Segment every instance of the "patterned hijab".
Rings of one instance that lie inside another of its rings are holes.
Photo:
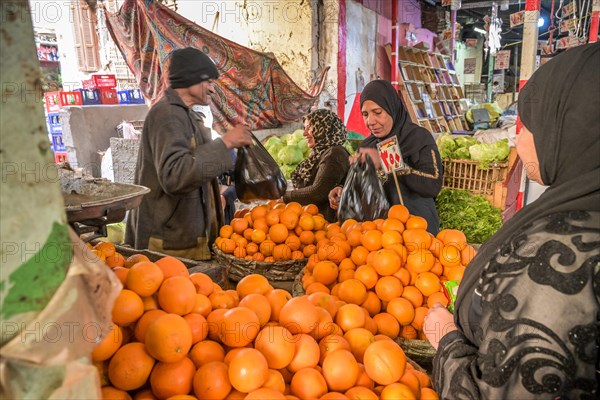
[[[347,130],[345,126],[335,113],[326,109],[319,109],[312,112],[305,117],[305,120],[312,129],[312,134],[315,144],[307,158],[301,162],[291,174],[291,178],[295,188],[301,188],[306,186],[310,183],[313,169],[319,162],[323,154],[329,149],[334,146],[340,146],[345,143],[347,136]]]

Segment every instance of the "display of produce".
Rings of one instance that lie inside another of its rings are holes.
[[[510,151],[510,147],[508,139],[504,139],[491,143],[482,143],[471,137],[461,136],[453,136],[449,134],[445,134],[438,137],[436,142],[442,159],[459,160],[470,160],[479,162],[481,168],[485,169],[493,162],[503,162],[508,160]]]
[[[426,339],[422,330],[424,320],[429,308],[439,302],[445,306],[450,302],[444,291],[444,281],[460,282],[467,266],[475,255],[475,249],[467,243],[467,239],[461,231],[450,229],[443,230],[435,237],[426,231],[427,225],[425,219],[409,214],[408,209],[401,205],[394,205],[389,210],[387,218],[359,223],[353,220],[347,220],[340,226],[332,224],[328,227],[327,238],[317,243],[317,253],[309,258],[302,280],[303,289],[307,295],[331,296],[347,303],[348,315],[337,313],[336,322],[347,335],[349,331],[364,323],[360,315],[364,314],[366,319],[365,326],[372,325],[392,338],[401,337],[407,339]],[[365,337],[357,334],[361,341]],[[354,340],[352,333],[348,341]]]
[[[326,230],[328,223],[318,211],[317,206],[312,204],[303,206],[296,202],[286,203],[273,200],[250,209],[246,208],[237,211],[230,225],[225,225],[220,229],[219,236],[214,243],[224,254],[231,254],[239,258],[262,262],[273,262],[303,259],[310,256],[316,252],[316,245],[318,241],[326,236]]]
[[[390,316],[377,321],[358,305],[321,292],[294,298],[285,290],[273,288],[265,277],[255,274],[244,277],[234,289],[225,289],[211,281],[207,275],[199,273],[190,274],[180,261],[172,257],[165,257],[154,262],[136,254],[124,260],[109,243],[101,243],[91,251],[105,259],[124,285],[113,307],[114,328],[93,350],[92,359],[100,374],[103,398],[110,399],[346,399],[438,399],[427,374],[409,360],[400,345],[390,339],[396,334],[391,329]],[[338,227],[327,231],[340,239]]]
[[[457,190],[443,189],[436,199],[436,206],[440,220],[440,229],[456,229],[462,231],[465,235],[469,243],[477,244],[481,244],[488,240],[502,225],[502,213],[500,209],[494,206],[485,198],[481,196],[473,195],[466,191],[462,190]]]

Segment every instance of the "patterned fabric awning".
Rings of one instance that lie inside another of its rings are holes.
[[[126,0],[119,12],[112,14],[106,12],[107,26],[112,37],[136,77],[139,87],[152,103],[157,100],[168,85],[168,63],[173,50],[186,47],[195,47],[205,52],[215,63],[221,75],[214,86],[216,91],[211,108],[214,118],[214,129],[221,133],[238,123],[246,123],[253,129],[264,129],[277,127],[284,123],[297,121],[310,112],[311,107],[316,103],[322,90],[328,68],[320,72],[308,91],[302,90],[286,73],[274,57],[242,46],[217,35],[197,25],[154,0]]]

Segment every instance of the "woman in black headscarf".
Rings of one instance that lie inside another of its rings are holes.
[[[294,189],[285,193],[283,199],[286,203],[295,201],[303,205],[315,204],[326,220],[334,222],[336,218],[335,211],[329,206],[328,195],[329,191],[343,180],[349,169],[348,152],[343,146],[347,137],[347,129],[335,113],[325,109],[318,109],[307,115],[304,119],[304,136],[311,151],[309,156],[298,165],[291,175]]]
[[[441,306],[432,308],[425,319],[424,332],[437,350],[433,374],[435,387],[441,398],[498,399],[598,399],[600,287],[600,71],[600,43],[577,47],[557,56],[539,69],[531,78],[519,95],[519,113],[524,126],[517,139],[517,150],[530,178],[548,187],[538,200],[522,209],[487,242],[468,266],[458,292],[454,317]]]
[[[365,123],[372,134],[361,143],[360,153],[369,154],[379,169],[380,163],[380,158],[377,151],[377,144],[394,136],[397,138],[400,149],[404,162],[409,168],[401,172],[396,172],[400,186],[400,190],[404,204],[411,214],[423,217],[428,222],[428,231],[436,235],[439,229],[439,219],[435,206],[434,200],[442,188],[442,168],[441,159],[434,139],[430,132],[412,122],[400,99],[399,95],[390,82],[383,80],[375,80],[366,85],[360,97],[361,109]],[[386,196],[390,205],[400,204],[400,199],[393,177],[389,175],[383,185]],[[337,208],[342,189],[338,187],[330,193],[330,202],[333,208]]]

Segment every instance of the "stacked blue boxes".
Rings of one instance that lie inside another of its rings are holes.
[[[59,113],[48,113],[47,116],[48,124],[48,128],[51,138],[52,145],[52,149],[56,155],[58,153],[66,153],[66,148],[63,142],[62,129]]]

